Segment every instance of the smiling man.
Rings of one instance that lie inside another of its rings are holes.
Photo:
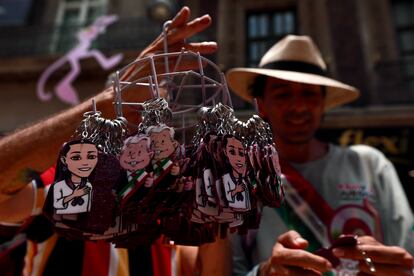
[[[318,275],[333,270],[340,275],[354,275],[360,271],[365,274],[388,275],[412,275],[413,258],[407,250],[413,252],[412,234],[413,218],[408,202],[393,166],[380,152],[370,147],[360,145],[347,148],[323,142],[315,137],[325,111],[333,107],[350,102],[359,96],[358,90],[326,76],[326,66],[317,47],[309,37],[289,35],[273,46],[263,57],[258,68],[234,68],[227,73],[229,85],[236,94],[249,101],[257,98],[260,115],[271,124],[280,158],[286,194],[286,205],[279,209],[264,208],[260,228],[244,237],[234,236],[233,249],[234,273],[242,275],[248,273],[255,275]],[[357,246],[341,247],[333,250],[333,255],[323,257],[312,252],[322,247],[328,247],[342,234],[358,235]],[[351,196],[348,187],[362,191]],[[340,266],[333,268],[337,259],[341,258]]]

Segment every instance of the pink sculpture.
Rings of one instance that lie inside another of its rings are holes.
[[[52,64],[43,72],[37,84],[37,94],[40,100],[44,101],[48,101],[53,97],[52,92],[45,91],[45,85],[50,76],[67,62],[69,62],[71,70],[55,87],[55,93],[60,100],[71,105],[75,105],[79,103],[79,98],[77,93],[72,84],[81,71],[79,61],[85,58],[94,57],[103,69],[107,70],[117,65],[122,59],[123,55],[119,53],[108,58],[103,55],[98,49],[90,49],[92,42],[101,34],[105,32],[107,26],[118,20],[118,16],[114,15],[103,15],[96,19],[93,24],[82,30],[77,33],[78,44],[67,53]]]

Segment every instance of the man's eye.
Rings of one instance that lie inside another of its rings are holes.
[[[276,99],[286,99],[290,97],[290,93],[286,92],[281,92],[273,94],[273,98]]]
[[[81,158],[80,155],[74,155],[76,156],[71,156],[70,159],[74,161],[78,161],[82,159]]]

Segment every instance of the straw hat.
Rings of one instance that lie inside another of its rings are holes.
[[[234,92],[246,101],[250,101],[254,98],[251,93],[251,86],[255,78],[259,75],[263,75],[281,80],[309,84],[326,86],[325,110],[329,109],[333,107],[353,101],[359,96],[359,91],[353,87],[327,77],[326,74],[326,66],[318,49],[310,37],[306,36],[302,36],[288,35],[277,43],[267,51],[260,61],[259,68],[235,68],[230,70],[226,73],[229,86]]]

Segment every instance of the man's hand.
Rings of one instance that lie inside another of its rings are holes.
[[[203,31],[211,25],[211,17],[206,15],[190,20],[191,10],[187,7],[183,7],[172,20],[166,31],[167,35],[167,44],[168,52],[180,52],[182,49],[195,52],[199,52],[201,55],[214,53],[217,49],[217,43],[209,41],[189,43],[187,40]],[[149,62],[140,62],[128,68],[120,77],[121,81],[134,81],[152,74],[151,68]],[[152,97],[152,92],[146,87],[134,86],[123,89],[122,98],[124,102],[144,102]],[[158,54],[164,53],[164,35],[162,32],[155,40],[140,53],[137,59],[141,59]],[[187,70],[199,68],[198,59],[183,59],[176,70]],[[130,108],[123,110],[129,122],[137,123],[139,119],[135,109]],[[156,66],[157,74],[165,73],[165,68],[164,59],[160,59]],[[168,57],[170,72],[174,69],[177,57]],[[114,99],[114,92],[111,88],[109,98]],[[112,105],[108,108],[113,109]]]
[[[304,250],[308,247],[308,242],[301,237],[296,231],[290,231],[283,234],[279,237],[277,242],[274,246],[272,252],[272,256],[265,262],[260,265],[260,276],[275,275],[320,275],[324,272],[329,272],[332,268],[332,266],[328,260]]]
[[[395,246],[385,246],[370,236],[363,236],[358,238],[358,246],[351,248],[337,248],[332,251],[337,257],[351,259],[359,261],[359,267],[362,275],[391,275],[395,276],[402,275],[413,275],[412,271],[413,269],[413,256],[408,253],[405,249]],[[375,268],[375,272],[370,271],[370,267],[365,263],[365,257],[370,258]],[[362,254],[365,252],[365,256]]]
[[[211,23],[211,17],[207,14],[190,21],[191,10],[187,7],[183,7],[171,21],[171,22],[167,29],[167,44],[168,52],[179,52],[183,49],[195,52],[199,52],[201,55],[214,53],[217,49],[217,42],[201,42],[189,43],[185,41],[190,38],[206,29]],[[156,39],[139,54],[138,59],[140,59],[157,54],[164,53],[164,35],[162,32]],[[150,68],[140,68],[132,67],[120,78],[124,80],[138,79],[136,78],[151,74],[150,73]],[[198,63],[195,61],[193,67],[198,68]]]

